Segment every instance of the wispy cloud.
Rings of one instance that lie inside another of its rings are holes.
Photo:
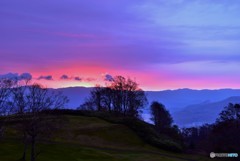
[[[46,75],[48,76],[40,76],[39,75],[38,80],[43,80],[41,79],[46,80],[53,80],[53,77],[50,75]]]
[[[15,73],[9,73],[5,74],[1,74],[0,76],[0,79],[7,79],[20,81],[23,80],[31,80],[32,79],[32,75],[29,73],[21,73],[23,74]]]
[[[66,80],[71,79],[66,75],[65,74],[61,76],[60,79],[62,80]]]
[[[78,81],[82,81],[83,79],[78,76],[69,76],[65,74],[61,76],[60,79],[61,80],[66,80],[73,81],[71,80]]]
[[[105,81],[109,81],[110,82],[114,80],[113,76],[109,74],[106,74],[104,79]]]
[[[78,81],[82,81],[82,78],[78,77],[74,77],[74,80]]]

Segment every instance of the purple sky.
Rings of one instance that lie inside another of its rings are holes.
[[[48,0],[34,1],[28,0],[20,1],[0,0],[0,76],[9,73],[17,74],[30,73],[35,81],[39,81],[50,87],[85,86],[90,86],[100,83],[104,84],[104,80],[107,75],[122,75],[131,77],[137,80],[142,88],[154,90],[182,88],[193,88],[197,89],[208,88],[240,88],[240,77],[239,73],[240,61],[240,2],[236,0],[133,0],[86,0]]]

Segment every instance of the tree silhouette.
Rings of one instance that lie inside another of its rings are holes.
[[[90,96],[87,100],[81,107],[83,109],[87,109],[101,111],[107,111],[111,112],[120,113],[126,116],[137,117],[138,117],[139,109],[144,107],[147,103],[147,99],[145,95],[145,92],[139,88],[137,83],[128,77],[127,79],[122,76],[117,76],[113,78],[111,82],[107,87],[103,87],[97,86],[92,90]]]
[[[218,117],[217,122],[224,122],[231,121],[235,121],[239,122],[240,120],[240,106],[239,104],[235,104],[229,103],[230,104],[226,107],[225,108],[219,115],[219,119]]]
[[[166,109],[164,105],[160,103],[155,101],[154,103],[153,101],[150,107],[151,109],[152,118],[151,118],[154,123],[156,128],[159,132],[164,131],[164,129],[170,128],[173,122],[173,120],[170,114]]]
[[[4,131],[5,117],[2,116],[9,114],[11,110],[10,105],[10,101],[11,89],[14,83],[14,81],[10,79],[5,78],[1,78],[0,81],[0,139],[3,137]]]
[[[27,128],[27,123],[26,116],[25,114],[27,109],[28,103],[27,92],[29,92],[28,87],[29,89],[29,84],[31,80],[31,78],[25,78],[20,81],[16,81],[11,91],[11,95],[12,99],[11,104],[12,108],[12,112],[16,115],[19,120],[21,120],[21,123],[16,127],[18,131],[22,132],[23,137],[22,139],[24,146],[24,148],[21,160],[26,160],[27,145],[28,141]]]
[[[217,119],[210,136],[210,140],[212,148],[213,149],[219,151],[227,152],[232,151],[239,151],[240,149],[240,137],[239,139],[240,131],[240,111],[239,109],[240,105],[238,104],[234,104],[230,103],[227,107],[225,107],[223,111],[220,113],[218,118]]]
[[[0,79],[0,116],[8,114],[6,113],[9,112],[9,107],[8,109],[10,98],[9,96],[11,95],[11,89],[14,84],[14,81],[10,80],[12,79],[7,79],[4,78]]]
[[[16,116],[20,121],[20,129],[24,135],[24,150],[22,160],[26,159],[26,149],[28,141],[30,142],[31,146],[31,161],[35,161],[37,156],[36,151],[35,145],[36,147],[36,140],[39,135],[49,134],[54,128],[53,120],[48,116],[46,111],[56,109],[63,108],[66,103],[68,102],[68,98],[59,93],[52,92],[48,89],[39,84],[32,84],[34,85],[16,87],[13,91],[14,98],[12,103],[15,111],[17,115]]]

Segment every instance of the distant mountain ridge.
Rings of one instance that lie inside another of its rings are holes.
[[[177,90],[168,90],[155,92],[149,91],[146,92],[148,96],[148,98],[150,102],[154,100],[156,100],[162,103],[172,112],[174,112],[182,109],[189,105],[202,103],[205,102],[215,102],[223,100],[233,96],[240,96],[240,89],[228,89],[210,90],[206,89],[202,90],[182,89],[179,89]]]
[[[234,96],[218,102],[202,103],[198,104],[190,105],[186,107],[180,111],[173,113],[173,116],[175,120],[176,124],[181,125],[187,126],[196,125],[200,125],[206,123],[214,123],[219,115],[220,112],[230,103],[240,103],[240,96]]]
[[[69,102],[66,107],[70,109],[75,109],[79,107],[85,100],[89,95],[91,90],[94,88],[92,87],[68,87],[64,88],[58,88],[56,89],[50,88],[50,90],[63,93],[63,94],[69,98]]]
[[[147,99],[148,97],[149,104],[153,101],[158,101],[165,105],[172,115],[176,123],[181,126],[188,126],[192,124],[197,125],[195,124],[209,123],[214,121],[221,110],[230,102],[236,103],[240,103],[240,89],[227,89],[207,90],[209,89],[199,90],[188,89],[183,89],[172,90],[154,91],[146,91]],[[50,89],[56,91],[61,91],[64,95],[68,96],[70,101],[67,107],[74,109],[80,106],[85,100],[89,96],[90,92],[93,88],[81,87],[70,87],[66,88]],[[149,105],[143,111],[143,117],[147,120],[149,120],[150,114]],[[205,109],[205,112],[201,110]]]

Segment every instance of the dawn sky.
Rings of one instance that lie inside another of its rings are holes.
[[[0,76],[19,75],[26,73],[31,74],[34,82],[39,82],[53,88],[73,86],[92,86],[105,83],[105,79],[115,75],[121,75],[135,79],[143,89],[152,90],[187,88],[201,89],[206,88],[212,89],[221,88],[240,88],[240,76],[239,72],[240,62],[240,0],[234,0],[108,0],[43,0],[39,1],[25,0],[0,0]]]

